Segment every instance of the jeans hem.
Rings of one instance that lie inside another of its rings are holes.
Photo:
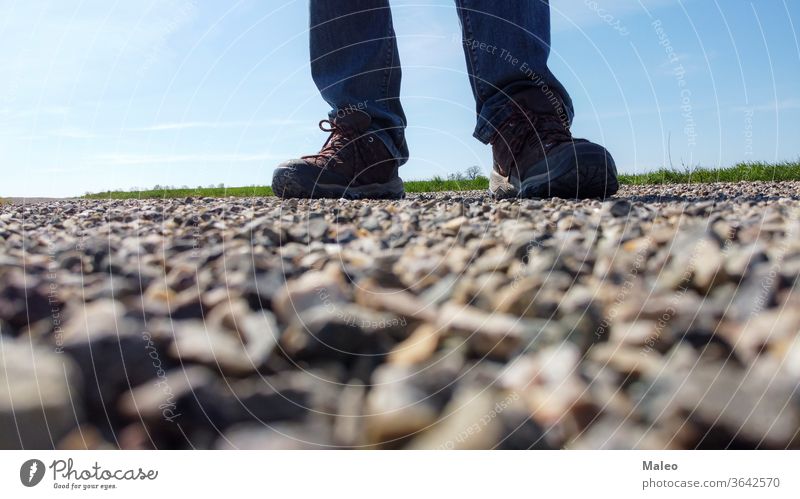
[[[487,118],[479,115],[478,123],[472,135],[481,142],[485,144],[489,144],[491,140],[495,135],[500,127],[512,114],[512,110],[508,105],[504,105],[501,109],[497,111],[491,116]]]

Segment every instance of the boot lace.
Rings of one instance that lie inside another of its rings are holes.
[[[345,160],[340,157],[340,154],[345,147],[350,146],[351,154],[356,155],[364,159],[362,148],[358,139],[358,132],[351,127],[343,124],[338,124],[330,120],[325,119],[319,122],[319,128],[323,131],[330,134],[319,153],[311,155],[302,156],[302,159],[312,161],[319,167],[324,168],[331,165],[331,159],[336,164],[343,164]],[[370,136],[367,140],[371,143],[374,139]]]

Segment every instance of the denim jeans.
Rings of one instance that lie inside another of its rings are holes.
[[[487,144],[518,103],[514,97],[526,91],[525,107],[534,111],[557,113],[568,124],[573,116],[572,102],[566,91],[550,71],[547,64],[550,50],[550,15],[549,0],[456,0],[469,79],[476,103],[477,122],[473,136]],[[372,118],[372,128],[402,164],[407,160],[408,150],[405,138],[406,117],[400,102],[401,67],[388,0],[310,0],[310,44],[312,77],[322,96],[332,108],[330,119],[356,109],[367,112]]]

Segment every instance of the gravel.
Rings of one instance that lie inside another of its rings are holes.
[[[402,201],[288,200],[257,198],[137,200],[45,200],[0,206],[0,448],[270,448],[547,449],[800,448],[800,296],[796,289],[800,259],[800,182],[627,186],[609,201],[523,200],[494,202],[482,193],[415,194]]]

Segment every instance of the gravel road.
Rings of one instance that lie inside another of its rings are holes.
[[[800,448],[800,291],[800,182],[625,187],[610,201],[527,200],[494,202],[482,193],[415,194],[400,202],[252,198],[101,201],[65,200],[0,206],[0,448],[485,448]]]

